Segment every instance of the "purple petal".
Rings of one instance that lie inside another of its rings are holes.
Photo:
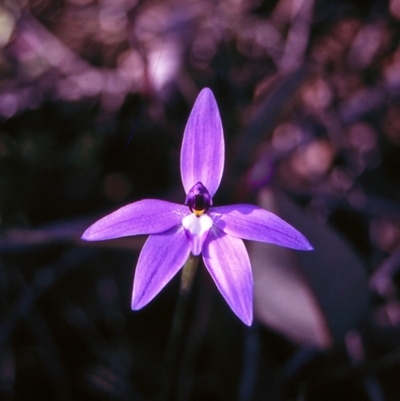
[[[131,305],[132,309],[137,310],[143,307],[152,300],[173,277],[185,263],[190,253],[190,245],[182,226],[178,226],[164,233],[152,235],[148,238],[140,254],[135,273]]]
[[[253,282],[250,262],[247,251],[242,240],[227,235],[214,226],[209,233],[204,245],[203,254],[203,258],[205,265],[221,293],[235,314],[247,325],[251,326],[253,315]]]
[[[181,154],[181,176],[186,195],[197,182],[201,182],[208,190],[213,197],[220,183],[222,176],[224,164],[224,146],[223,129],[217,103],[211,90],[205,87],[198,96],[191,112],[186,126],[182,143]]]
[[[313,248],[307,239],[297,230],[276,215],[270,212],[255,206],[247,204],[239,204],[220,207],[210,208],[209,214],[212,218],[216,226],[229,235],[239,238],[270,243],[298,250],[312,250]]]
[[[91,241],[104,240],[134,235],[161,233],[181,223],[182,218],[189,213],[186,206],[160,200],[146,199],[125,206],[99,220],[89,227],[82,235],[82,240]]]

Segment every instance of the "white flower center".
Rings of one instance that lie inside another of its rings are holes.
[[[213,224],[212,220],[208,215],[204,214],[198,217],[193,213],[191,213],[182,219],[182,224],[185,229],[192,246],[192,251],[193,255],[198,255],[201,253],[203,245],[208,233],[211,228]]]
[[[186,216],[182,219],[182,223],[183,227],[189,231],[192,235],[200,235],[207,231],[211,228],[213,224],[212,220],[208,215],[204,214],[198,217],[193,213],[190,213],[190,214]]]

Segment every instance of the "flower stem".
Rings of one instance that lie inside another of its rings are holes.
[[[194,279],[199,260],[198,256],[193,256],[191,253],[182,270],[181,277],[180,291],[173,319],[170,336],[168,341],[163,370],[162,383],[160,394],[159,401],[169,401],[173,399],[173,389],[176,389],[178,381],[178,371],[179,357],[181,353],[179,345],[182,343],[183,325],[186,313],[188,302],[189,293]]]

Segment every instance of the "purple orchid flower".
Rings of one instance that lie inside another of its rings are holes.
[[[88,241],[95,241],[142,234],[150,234],[140,253],[135,274],[131,306],[134,311],[143,307],[153,299],[184,265],[190,254],[202,256],[206,267],[222,295],[233,311],[246,325],[251,325],[253,317],[253,283],[250,260],[242,239],[265,242],[299,250],[313,250],[312,246],[300,232],[274,214],[256,206],[244,204],[216,207],[212,207],[212,198],[218,189],[222,176],[224,164],[224,146],[223,129],[217,104],[211,89],[205,88],[200,92],[191,112],[185,129],[181,151],[181,176],[186,195],[185,205],[152,199],[141,200],[125,206],[97,221],[84,232],[82,239]]]

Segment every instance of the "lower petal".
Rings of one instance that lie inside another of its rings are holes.
[[[251,325],[253,317],[253,282],[250,262],[247,251],[242,240],[227,235],[215,226],[210,231],[203,248],[203,259],[205,264],[217,287],[235,314],[247,325]]]
[[[151,235],[147,240],[140,254],[135,273],[133,288],[131,308],[135,310],[140,309],[150,302],[176,274],[186,261],[190,252],[190,245],[183,228],[181,225],[161,234]]]

